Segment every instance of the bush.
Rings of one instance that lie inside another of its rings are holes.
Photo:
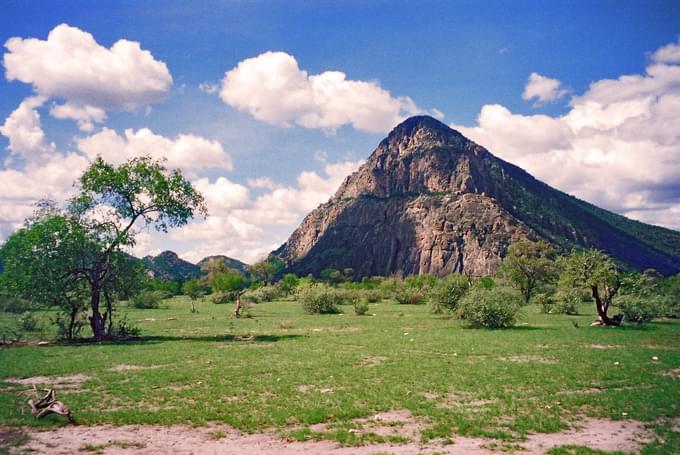
[[[552,310],[552,313],[572,315],[578,315],[578,306],[582,301],[581,297],[581,293],[572,291],[567,291],[565,292],[560,292],[558,295]]]
[[[464,320],[472,327],[502,328],[509,327],[515,324],[520,308],[522,301],[521,295],[517,292],[506,287],[496,286],[488,289],[480,286],[475,286],[469,290],[467,294],[460,300],[456,312],[459,317]]]
[[[64,341],[70,340],[69,337],[69,331],[70,317],[66,317],[62,314],[58,314],[55,318],[50,320],[57,326],[57,339]],[[82,312],[75,318],[73,329],[73,339],[79,339],[83,328],[88,325],[86,317]]]
[[[301,303],[304,311],[309,314],[335,314],[340,312],[338,306],[344,303],[340,294],[335,290],[326,286],[319,285],[304,289],[299,293],[299,300]]]
[[[126,316],[122,317],[113,328],[112,335],[115,338],[121,339],[132,338],[137,337],[141,335],[141,330],[136,326],[131,325],[128,321]]]
[[[437,282],[427,295],[427,300],[431,313],[440,314],[447,311],[454,312],[460,300],[469,289],[469,282],[465,276],[458,274],[451,274]]]
[[[546,293],[539,293],[534,296],[532,300],[533,302],[541,307],[541,312],[547,314],[553,313],[555,304],[556,303],[553,295]]]
[[[368,303],[375,303],[380,302],[383,298],[383,294],[380,290],[376,289],[368,289],[364,291],[363,292],[363,296]]]
[[[264,285],[255,289],[249,290],[244,294],[243,299],[253,303],[268,302],[272,301],[283,296],[284,292],[277,286]]]
[[[5,295],[0,295],[0,311],[18,314],[23,313],[31,309],[31,304],[29,301],[16,297]]]
[[[395,294],[395,298],[399,304],[405,304],[416,305],[420,304],[425,303],[425,291],[421,289],[415,288],[411,288],[401,287],[396,290]]]
[[[229,304],[234,302],[236,298],[236,292],[214,292],[211,297],[211,302],[214,304]]]
[[[159,308],[161,302],[164,298],[166,291],[159,291],[143,290],[134,296],[130,299],[130,303],[134,308],[141,309],[155,309]]]
[[[662,313],[662,308],[658,301],[653,297],[646,298],[629,295],[625,295],[617,299],[617,303],[626,321],[641,324],[648,322],[657,317]]]
[[[20,317],[19,322],[23,330],[30,332],[36,331],[38,328],[38,322],[35,318],[32,313],[28,312],[24,312]]]
[[[408,277],[404,279],[403,284],[404,287],[409,288],[421,289],[421,290],[433,287],[437,282],[437,277],[430,275],[414,275]]]
[[[364,315],[368,312],[369,308],[368,302],[361,300],[354,303],[354,308],[355,314],[359,316]]]

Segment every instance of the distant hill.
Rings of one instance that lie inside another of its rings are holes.
[[[680,272],[680,232],[631,220],[568,195],[536,179],[522,169],[499,158],[453,129],[429,116],[411,117],[399,125],[383,140],[361,168],[347,178],[332,198],[309,214],[287,242],[272,254],[284,262],[287,270],[301,275],[316,274],[326,268],[353,268],[355,276],[402,274],[430,274],[443,275],[454,271],[478,276],[492,274],[512,243],[524,239],[545,239],[564,251],[574,248],[599,248],[634,269],[653,268],[666,275]]]
[[[163,281],[172,281],[194,279],[202,276],[205,274],[200,267],[182,259],[175,253],[171,251],[165,251],[156,256],[145,256],[142,260],[148,272],[156,279]]]
[[[207,271],[208,264],[212,261],[219,261],[223,263],[227,269],[239,274],[246,275],[250,275],[249,267],[248,265],[238,260],[222,255],[207,256],[196,264],[203,272]]]
[[[223,262],[227,268],[235,273],[249,275],[249,266],[242,262],[232,258],[223,255],[209,256],[203,259],[196,264],[190,262],[182,259],[173,251],[165,251],[156,256],[147,256],[142,259],[146,269],[153,278],[163,281],[181,281],[198,278],[207,274],[206,267],[211,260],[218,260]]]

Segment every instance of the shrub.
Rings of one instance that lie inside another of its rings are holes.
[[[380,290],[376,289],[368,289],[364,291],[363,292],[363,296],[368,303],[375,303],[380,302],[383,298],[383,294]]]
[[[69,330],[70,318],[63,315],[64,314],[58,314],[55,318],[50,320],[57,326],[57,339],[63,341],[72,340],[69,337]],[[80,338],[81,331],[88,323],[84,314],[80,313],[76,318],[74,322],[73,329],[72,339]]]
[[[155,309],[159,308],[160,304],[164,297],[166,291],[159,291],[143,290],[131,298],[130,302],[133,307],[139,309]]]
[[[18,314],[23,313],[31,309],[31,303],[28,301],[17,297],[5,295],[0,295],[0,311]]]
[[[672,296],[663,296],[659,301],[661,316],[669,318],[680,318],[680,298],[676,298]]]
[[[467,294],[460,300],[456,312],[459,317],[464,320],[472,327],[502,328],[514,325],[519,312],[522,299],[521,295],[517,292],[506,287],[496,286],[488,289],[480,286],[475,286],[469,290]]]
[[[19,322],[23,330],[30,332],[36,331],[38,328],[38,322],[35,318],[32,313],[28,312],[24,312],[20,317]]]
[[[361,300],[354,303],[354,308],[355,314],[359,316],[364,315],[368,312],[369,308],[368,302]]]
[[[421,304],[425,302],[425,291],[417,288],[413,288],[399,287],[395,293],[395,298],[399,304],[407,304],[416,305]]]
[[[235,301],[236,295],[234,292],[214,292],[211,297],[211,302],[215,304],[227,304],[231,303]]]
[[[264,285],[255,289],[249,290],[244,294],[243,299],[253,303],[268,302],[272,301],[283,296],[284,292],[277,286]]]
[[[430,275],[414,275],[408,277],[404,279],[403,284],[404,287],[408,288],[425,289],[430,288],[436,284],[438,280],[436,276]]]
[[[532,298],[533,302],[541,307],[541,312],[546,314],[553,313],[554,307],[556,302],[553,295],[546,293],[539,293]]]
[[[319,285],[304,289],[300,292],[299,299],[305,312],[309,314],[335,314],[340,312],[338,305],[342,304],[342,297],[335,290],[323,285]]]
[[[642,324],[650,321],[662,313],[662,309],[658,301],[653,297],[645,298],[637,296],[625,295],[617,299],[617,304],[620,308],[625,320],[629,322],[633,322],[638,324]]]
[[[427,300],[431,313],[440,314],[447,311],[453,312],[461,299],[469,289],[469,282],[465,276],[458,274],[451,274],[437,282],[427,295]]]
[[[141,330],[136,326],[131,325],[127,319],[127,314],[123,318],[119,319],[116,325],[113,329],[112,334],[113,337],[120,339],[130,338],[137,337],[141,335]]]
[[[581,297],[581,293],[572,291],[567,291],[565,292],[560,292],[558,295],[552,310],[552,313],[572,315],[578,315],[578,306],[582,301]]]

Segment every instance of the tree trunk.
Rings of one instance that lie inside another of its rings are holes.
[[[92,287],[91,304],[92,314],[89,318],[93,334],[95,340],[100,341],[105,339],[104,321],[100,312],[99,307],[101,295],[101,291],[98,286],[94,285]]]
[[[593,299],[595,303],[598,315],[598,319],[601,324],[607,326],[616,326],[620,325],[621,319],[619,318],[609,318],[607,314],[608,309],[609,305],[608,302],[604,302],[600,295],[597,286],[591,286],[591,290]]]
[[[68,336],[69,341],[72,341],[74,338],[74,334],[75,322],[77,317],[78,311],[78,307],[76,303],[72,302],[71,303],[71,308],[69,325]]]
[[[104,322],[107,326],[106,331],[108,336],[112,336],[112,332],[113,328],[112,319],[113,307],[111,299],[108,292],[104,290],[104,295],[107,309],[104,315]]]

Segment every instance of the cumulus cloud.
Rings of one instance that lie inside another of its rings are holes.
[[[195,222],[170,233],[174,241],[188,242],[185,257],[196,260],[219,251],[237,258],[248,261],[255,261],[282,244],[307,214],[320,204],[328,200],[348,175],[359,167],[360,162],[341,162],[325,165],[322,173],[311,171],[304,171],[299,174],[296,185],[284,186],[267,179],[256,179],[259,181],[249,181],[249,186],[256,188],[269,188],[267,192],[256,197],[252,195],[247,187],[221,177],[213,181],[206,179],[200,179],[194,182],[197,188],[205,195],[210,216],[207,220]]]
[[[517,114],[500,105],[484,105],[474,127],[452,126],[501,157],[521,166],[537,177],[560,189],[597,204],[640,220],[679,229],[680,219],[673,214],[680,213],[680,106],[680,66],[673,56],[680,52],[680,42],[661,47],[653,54],[643,74],[624,75],[616,79],[594,81],[584,93],[572,97],[569,111],[562,116],[528,115]]]
[[[310,75],[299,67],[297,60],[285,52],[266,52],[258,56],[241,61],[236,67],[226,72],[221,85],[220,97],[227,104],[241,111],[248,112],[257,119],[274,125],[285,126],[299,125],[308,128],[335,129],[344,125],[351,125],[355,128],[375,133],[387,131],[407,116],[422,112],[409,97],[394,97],[377,82],[346,79],[346,74],[340,71],[330,71]]]
[[[568,91],[562,87],[561,81],[547,77],[534,72],[528,78],[522,97],[526,100],[536,99],[536,104],[542,104],[555,101],[567,95]]]
[[[42,128],[40,115],[36,109],[44,103],[44,98],[40,97],[28,97],[6,119],[4,123],[0,128],[0,134],[6,137],[9,141],[8,149],[13,156],[20,156],[27,161],[40,159],[46,155],[52,153],[55,149],[54,143],[48,143]]]
[[[156,134],[146,127],[138,130],[126,129],[122,136],[110,128],[103,128],[100,132],[77,140],[77,148],[92,160],[99,154],[107,161],[114,164],[119,164],[133,157],[147,154],[157,159],[165,158],[167,167],[172,168],[178,168],[192,176],[205,169],[218,169],[231,170],[233,166],[232,160],[219,142],[190,134],[181,134],[173,139]]]
[[[32,85],[36,94],[47,99],[57,100],[61,103],[52,107],[51,114],[58,118],[68,118],[76,121],[81,129],[88,131],[92,129],[95,122],[102,122],[106,117],[106,111],[111,109],[128,111],[162,100],[172,84],[172,78],[165,63],[155,59],[149,51],[141,48],[140,43],[123,39],[117,41],[109,48],[99,45],[91,34],[66,24],[55,26],[46,39],[12,37],[4,44],[7,50],[3,58],[6,80],[16,80]]]

